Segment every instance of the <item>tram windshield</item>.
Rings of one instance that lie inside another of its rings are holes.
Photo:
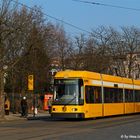
[[[79,104],[79,99],[80,101],[81,97],[84,97],[80,94],[83,93],[82,90],[83,83],[82,81],[84,80],[78,79],[55,79],[54,82],[54,88],[55,86],[54,95],[54,100],[53,104],[61,104],[65,105],[74,104]]]

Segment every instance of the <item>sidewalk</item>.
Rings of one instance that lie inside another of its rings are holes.
[[[50,117],[50,114],[46,111],[40,110],[42,111],[38,111],[38,115],[37,113],[34,117],[33,114],[29,113],[27,117],[28,118],[21,117],[21,114],[19,113],[13,114],[11,111],[9,115],[5,115],[5,116],[2,120],[0,117],[0,122],[12,121],[23,120],[40,120],[41,119]]]

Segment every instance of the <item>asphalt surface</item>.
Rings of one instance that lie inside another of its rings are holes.
[[[0,123],[0,139],[5,140],[58,140],[109,140],[130,139],[132,140],[135,139],[140,139],[140,114],[123,116],[119,116],[102,118],[93,119],[79,120],[70,120],[60,119],[62,120],[56,119],[52,119],[49,114],[45,116],[44,117],[45,113],[41,113],[43,114],[39,116],[36,116],[36,119],[31,119],[33,116],[28,117],[31,118],[29,119],[20,119],[15,121],[1,122]]]
[[[21,117],[21,114],[19,113],[13,114],[15,113],[10,112],[9,115],[5,115],[4,118],[0,118],[0,122],[14,121],[23,120],[28,120],[26,119],[30,120],[34,120],[46,118],[47,116],[51,116],[50,115],[47,111],[39,111],[41,112],[37,112],[39,113],[34,116],[33,114],[29,113],[27,117]]]

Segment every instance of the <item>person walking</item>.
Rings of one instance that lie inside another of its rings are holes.
[[[38,101],[36,96],[34,96],[33,101],[32,112],[33,110],[33,116],[34,118],[36,114],[37,116],[38,110],[37,109],[38,105]]]
[[[25,96],[24,96],[21,101],[21,116],[23,117],[27,117],[28,112],[27,114],[28,111],[28,109],[27,100]]]
[[[10,107],[10,101],[7,96],[5,99],[5,106],[4,104],[5,110],[5,115],[9,115]]]

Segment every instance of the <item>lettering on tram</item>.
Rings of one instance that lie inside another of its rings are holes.
[[[57,118],[92,118],[97,117],[110,116],[124,114],[136,113],[140,112],[140,80],[135,80],[122,77],[102,74],[93,72],[85,71],[60,71],[55,75],[54,82],[54,100],[52,106],[51,116]]]

